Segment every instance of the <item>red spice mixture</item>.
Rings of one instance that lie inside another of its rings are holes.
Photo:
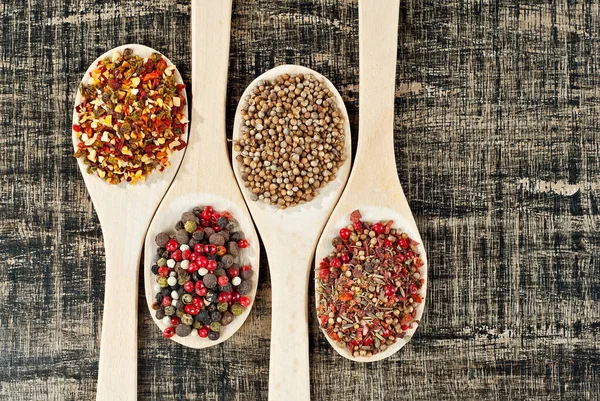
[[[361,213],[357,210],[350,215],[352,224],[340,230],[339,235],[331,241],[334,249],[329,255],[321,261],[317,276],[318,315],[321,327],[340,347],[347,348],[353,356],[372,356],[394,344],[397,339],[405,337],[406,331],[419,322],[416,318],[418,304],[423,302],[421,288],[425,282],[420,271],[424,263],[415,247],[419,244],[404,233],[392,227],[394,221],[371,223],[361,221]]]
[[[79,122],[72,127],[79,141],[75,157],[84,159],[88,173],[95,173],[108,183],[115,184],[125,181],[134,184],[138,181],[143,181],[156,167],[162,172],[169,164],[168,157],[175,151],[183,149],[186,145],[182,138],[187,122],[185,114],[186,103],[184,93],[185,85],[177,83],[174,65],[168,66],[166,60],[156,52],[146,59],[133,54],[132,49],[124,49],[123,53],[115,52],[112,56],[101,60],[90,74],[88,80],[80,85],[82,100],[76,107]]]

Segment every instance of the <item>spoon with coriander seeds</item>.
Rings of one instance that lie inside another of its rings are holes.
[[[119,400],[137,400],[137,315],[138,273],[141,245],[152,216],[172,181],[181,162],[187,136],[187,99],[184,84],[178,71],[168,59],[149,47],[136,44],[129,44],[112,49],[95,60],[85,73],[76,96],[73,115],[72,138],[79,167],[98,216],[104,237],[106,260],[105,292],[97,392],[97,401],[113,401],[115,389],[119,388]]]
[[[145,295],[152,318],[165,337],[191,348],[204,348],[218,344],[230,338],[241,326],[249,314],[257,290],[259,258],[259,242],[252,221],[233,175],[227,154],[225,116],[232,0],[197,0],[192,3],[191,23],[192,29],[192,108],[190,134],[186,154],[176,178],[160,205],[149,227],[145,242],[144,273]]]
[[[234,149],[232,155],[235,174],[268,254],[272,289],[272,314],[269,389],[269,399],[295,401],[310,400],[309,356],[308,351],[308,282],[315,245],[320,233],[343,189],[350,170],[351,139],[348,116],[342,98],[332,83],[320,74],[308,68],[295,65],[282,65],[266,72],[254,80],[243,93],[236,112],[233,131]]]
[[[354,166],[346,187],[322,234],[317,247],[315,263],[315,284],[317,313],[320,327],[333,348],[344,357],[359,362],[372,362],[391,356],[408,342],[418,326],[423,312],[427,281],[427,260],[419,232],[398,178],[394,153],[394,104],[399,0],[388,0],[377,3],[359,0],[359,139]]]

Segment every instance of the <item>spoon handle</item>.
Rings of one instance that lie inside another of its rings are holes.
[[[113,225],[103,224],[103,234],[105,241],[106,267],[105,291],[97,392],[96,401],[112,401],[116,399],[123,401],[135,401],[137,397],[137,336],[138,270],[140,259],[141,242],[145,234],[146,226],[137,222],[128,227],[117,227]]]
[[[399,0],[359,0],[359,134],[357,152],[353,172],[359,170],[376,171],[380,174],[386,174],[397,181],[393,141],[395,84],[399,7]]]
[[[308,338],[308,314],[307,310],[309,269],[312,265],[312,261],[314,244],[307,241],[298,241],[282,236],[281,240],[267,246],[272,293],[272,321],[271,332],[269,386],[268,399],[272,401],[310,401],[310,392]]]

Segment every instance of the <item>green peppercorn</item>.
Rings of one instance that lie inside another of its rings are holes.
[[[163,288],[168,286],[168,279],[165,277],[162,277],[158,278],[157,283],[161,286],[159,287],[163,287]]]
[[[185,304],[191,304],[193,302],[193,298],[191,294],[187,293],[182,296],[181,301]]]
[[[175,315],[180,318],[185,314],[183,310],[177,310]]]
[[[173,316],[176,312],[176,311],[175,307],[171,306],[168,306],[164,309],[166,317],[167,316]]]
[[[230,309],[231,313],[235,316],[237,316],[241,315],[244,311],[244,307],[237,303],[232,305],[231,305]]]
[[[224,302],[225,303],[220,303],[217,305],[217,309],[219,312],[223,312],[227,311],[228,307],[228,303]],[[158,304],[157,301],[156,304]]]
[[[185,231],[189,233],[193,233],[196,230],[197,226],[196,222],[194,221],[187,221],[186,223],[185,221],[184,227]]]
[[[221,323],[217,321],[210,323],[210,329],[215,332],[219,332],[221,328]]]
[[[185,325],[191,326],[193,324],[194,320],[192,316],[188,314],[184,314],[181,318],[181,323]]]
[[[168,261],[164,258],[159,258],[161,259],[158,259],[156,263],[159,267],[166,266],[167,262]]]
[[[203,327],[202,323],[199,321],[194,321],[192,327],[196,329],[199,329]]]

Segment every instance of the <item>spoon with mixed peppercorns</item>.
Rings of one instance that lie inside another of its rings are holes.
[[[378,3],[359,0],[359,50],[360,54],[359,121],[359,139],[356,159],[347,185],[323,232],[316,251],[315,287],[318,322],[327,339],[336,351],[346,358],[361,362],[375,361],[391,356],[408,342],[418,326],[423,312],[426,289],[427,269],[426,254],[415,222],[397,175],[394,151],[394,104],[399,0],[387,0]]]
[[[192,348],[204,348],[218,344],[230,338],[242,325],[250,312],[258,283],[259,243],[251,218],[235,180],[228,159],[225,124],[225,112],[232,0],[215,1],[199,0],[192,2],[191,26],[192,46],[192,109],[189,140],[185,156],[175,180],[159,206],[146,235],[144,259],[144,276],[146,300],[153,320],[166,338]]]
[[[232,155],[235,174],[262,238],[269,260],[272,297],[272,316],[269,385],[269,400],[310,400],[308,333],[308,281],[315,245],[320,233],[343,189],[350,170],[351,139],[348,116],[342,99],[332,83],[320,74],[310,69],[295,65],[283,65],[267,71],[251,83],[242,96],[236,112],[233,135],[234,142]]]
[[[106,278],[97,393],[97,400],[108,401],[114,399],[115,388],[119,388],[119,400],[135,400],[137,396],[137,310],[138,272],[141,245],[152,216],[173,179],[181,161],[187,137],[187,101],[185,87],[178,71],[168,59],[152,49],[142,45],[132,44],[118,47],[100,56],[87,70],[76,95],[72,130],[75,155],[102,228],[106,257]]]

